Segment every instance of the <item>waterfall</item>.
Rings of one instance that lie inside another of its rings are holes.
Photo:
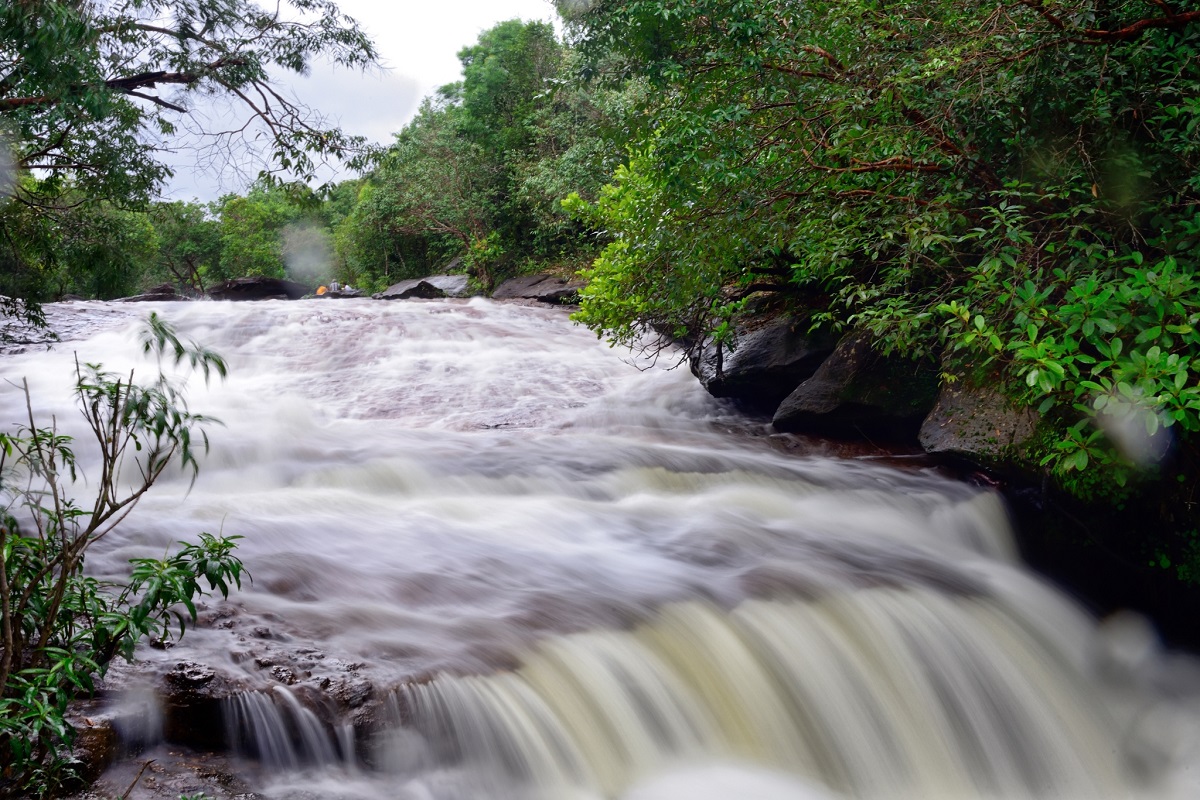
[[[273,770],[294,770],[304,766],[321,766],[353,762],[356,755],[343,736],[336,733],[285,686],[275,686],[271,692],[249,692],[234,695],[226,701],[224,709],[228,741],[236,752],[255,757]]]
[[[1146,625],[1126,618],[1101,625],[1020,564],[1001,498],[920,467],[900,469],[870,459],[829,456],[820,442],[780,434],[706,394],[686,371],[612,350],[557,310],[472,301],[150,304],[186,335],[227,356],[227,383],[187,385],[191,409],[222,420],[194,486],[187,474],[167,475],[88,557],[98,579],[121,581],[130,558],[153,557],[202,531],[233,533],[253,580],[226,602],[204,600],[198,623],[174,646],[139,651],[141,686],[188,660],[208,666],[236,691],[223,702],[226,738],[254,792],[272,800],[314,797],[381,800],[754,798],[901,800],[1080,800],[1105,797],[1175,800],[1200,796],[1200,669],[1188,655],[1160,651]],[[48,307],[65,340],[49,350],[0,358],[0,379],[29,377],[34,407],[75,437],[83,477],[94,462],[69,395],[74,359],[143,375],[135,333],[147,307],[80,303]],[[128,736],[153,749],[163,729],[153,705],[138,699]],[[19,421],[24,400],[12,389],[0,391],[0,416]]]
[[[582,633],[541,643],[516,672],[482,677],[444,677],[398,689],[415,729],[445,752],[441,756],[467,765],[480,786],[503,787],[506,796],[560,796],[565,789],[616,797],[634,783],[674,763],[719,759],[758,763],[790,772],[853,797],[1120,797],[1132,791],[1119,758],[1120,739],[1104,707],[1081,686],[1082,678],[1031,628],[985,598],[951,600],[923,589],[871,589],[831,595],[812,602],[747,601],[729,613],[693,601],[664,608],[649,622],[630,631]]]

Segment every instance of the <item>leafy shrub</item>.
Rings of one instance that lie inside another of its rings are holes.
[[[0,434],[0,491],[5,501],[0,513],[0,636],[0,751],[5,765],[0,776],[0,797],[42,796],[62,783],[74,733],[64,717],[71,698],[90,691],[113,657],[131,658],[136,643],[145,638],[168,639],[175,621],[182,636],[187,620],[196,618],[195,598],[215,590],[226,596],[231,584],[239,586],[244,567],[232,553],[239,537],[201,534],[199,543],[186,545],[160,559],[134,559],[130,578],[124,586],[102,582],[84,573],[86,552],[124,520],[143,495],[171,467],[199,470],[198,454],[209,446],[204,426],[214,421],[188,410],[182,388],[163,374],[161,360],[186,361],[208,379],[213,372],[224,378],[227,366],[216,353],[180,341],[169,326],[153,314],[143,339],[144,350],[159,358],[158,378],[146,386],[92,364],[76,365],[75,397],[94,439],[100,459],[95,496],[88,508],[80,505],[69,492],[76,475],[75,443],[52,425],[38,426],[27,384],[23,385],[28,421],[11,433]],[[131,487],[124,487],[119,478],[137,475]]]

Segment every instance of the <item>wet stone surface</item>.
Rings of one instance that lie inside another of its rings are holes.
[[[124,797],[128,800],[178,800],[180,796],[204,794],[211,800],[265,800],[264,796],[257,793],[235,773],[244,772],[244,765],[227,757],[210,753],[202,753],[178,747],[158,747],[134,759],[118,762],[86,791],[72,796],[69,800],[111,800],[116,797]]]

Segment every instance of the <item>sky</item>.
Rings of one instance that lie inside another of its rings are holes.
[[[281,82],[307,104],[323,113],[349,133],[363,135],[376,142],[385,143],[416,113],[420,100],[440,86],[461,79],[461,67],[456,54],[464,47],[475,43],[480,33],[502,21],[514,18],[552,22],[561,33],[561,25],[550,0],[339,0],[340,10],[357,20],[378,47],[382,70],[368,75],[315,63],[308,78],[287,74]],[[197,163],[193,152],[184,150],[167,159],[176,172],[163,194],[170,199],[210,201],[227,192],[239,192],[245,189],[247,176],[232,169],[218,169],[216,164]],[[350,177],[349,173],[326,172],[321,179]]]

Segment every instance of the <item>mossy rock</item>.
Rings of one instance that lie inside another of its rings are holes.
[[[1036,410],[1018,403],[1002,392],[1000,378],[979,378],[944,384],[932,409],[922,424],[918,436],[920,444],[928,453],[957,456],[1001,473],[1013,475],[1032,475],[1040,472],[1035,455],[1039,444],[1041,419]]]

